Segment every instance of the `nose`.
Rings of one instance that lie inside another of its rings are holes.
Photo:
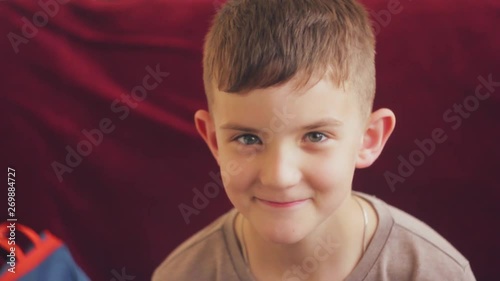
[[[260,173],[260,181],[263,187],[282,189],[293,187],[301,180],[301,173],[298,161],[298,153],[290,147],[281,146],[275,145],[277,146],[270,147],[265,152],[262,158]]]

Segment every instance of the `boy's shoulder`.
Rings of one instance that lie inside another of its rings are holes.
[[[228,228],[232,227],[234,219],[237,213],[234,208],[218,218],[209,225],[192,236],[185,241],[172,252],[167,257],[157,268],[153,274],[152,281],[175,280],[240,280],[237,274],[233,269],[230,251],[235,241],[230,241],[234,238],[227,235]],[[220,274],[229,279],[220,279]],[[226,272],[220,273],[221,268]]]
[[[405,212],[375,197],[359,192],[355,192],[372,204],[376,211],[379,218],[378,226],[360,262],[346,280],[382,281],[389,280],[461,280],[468,281],[475,280],[468,261],[445,239],[425,223]],[[184,242],[170,254],[154,272],[152,281],[175,280],[252,280],[242,258],[236,238],[233,231],[234,221],[237,211],[232,209]]]
[[[458,266],[463,267],[467,266],[468,262],[466,258],[453,246],[444,238],[432,228],[428,225],[415,217],[391,205],[387,205],[391,213],[394,220],[393,233],[395,240],[399,243],[405,243],[414,242],[415,244],[424,245],[430,248],[427,250],[434,250],[439,252],[448,257],[451,261],[455,262]]]
[[[366,265],[370,268],[365,273],[372,277],[364,280],[389,280],[382,276],[405,280],[438,280],[440,276],[445,280],[475,280],[472,273],[468,260],[444,238],[428,225],[411,215],[372,196],[361,194],[364,198],[370,201],[377,211],[379,218],[379,225],[365,254],[360,263],[363,268],[363,262],[368,261]]]

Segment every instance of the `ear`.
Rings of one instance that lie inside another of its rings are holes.
[[[363,137],[362,144],[358,153],[356,164],[356,168],[365,168],[370,166],[380,155],[388,139],[394,129],[396,121],[394,113],[390,109],[383,108],[371,113]]]
[[[212,154],[219,164],[218,153],[218,147],[216,137],[215,128],[213,120],[208,111],[204,110],[198,110],[194,116],[194,120],[197,131],[204,140],[208,146]]]

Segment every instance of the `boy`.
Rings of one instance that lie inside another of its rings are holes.
[[[395,115],[388,109],[372,110],[375,88],[374,37],[366,12],[360,4],[347,0],[230,0],[219,11],[207,36],[204,48],[204,79],[209,111],[199,110],[195,115],[195,124],[219,165],[226,193],[235,208],[183,243],[155,271],[153,280],[219,281],[238,280],[281,281],[316,280],[475,280],[467,260],[445,240],[422,222],[374,197],[351,191],[354,169],[369,167],[380,154],[395,125]]]

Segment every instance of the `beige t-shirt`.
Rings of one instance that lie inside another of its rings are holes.
[[[468,261],[448,242],[427,225],[408,214],[374,197],[358,192],[354,194],[361,196],[371,203],[378,214],[379,220],[377,228],[372,239],[359,263],[345,280],[350,281],[384,281],[388,280],[399,281],[451,280],[456,281],[469,280],[475,280]],[[233,209],[187,240],[171,253],[161,265],[155,270],[152,281],[254,281],[250,272],[244,261],[233,226],[238,211]],[[299,275],[292,277],[283,277],[291,281],[303,279]]]

